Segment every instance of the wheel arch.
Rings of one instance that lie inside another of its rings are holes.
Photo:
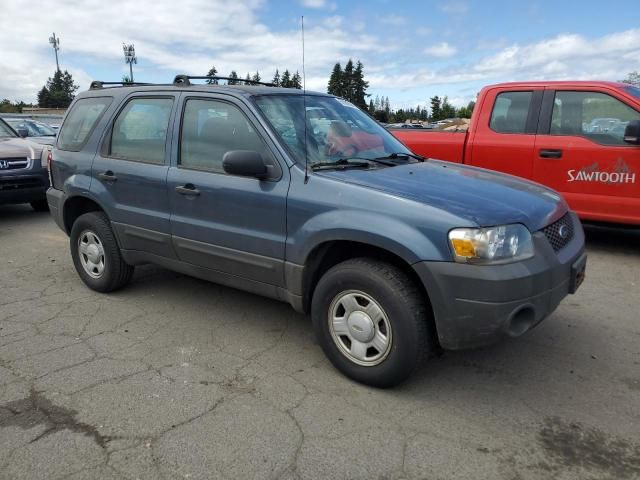
[[[100,204],[93,199],[82,195],[77,195],[67,198],[64,203],[62,215],[63,223],[66,233],[70,234],[72,226],[78,217],[86,213],[94,211],[99,211],[107,214]]]

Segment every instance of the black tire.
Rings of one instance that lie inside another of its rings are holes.
[[[46,199],[38,199],[40,200],[35,200],[31,202],[30,203],[31,207],[37,212],[45,212],[49,211],[49,209],[48,204]]]
[[[134,271],[134,267],[124,262],[107,216],[102,212],[89,212],[78,217],[72,227],[70,235],[70,249],[74,265],[80,277],[88,287],[96,291],[105,293],[113,291],[123,287],[130,281]],[[97,236],[102,246],[104,253],[103,270],[99,277],[91,276],[85,269],[82,263],[79,245],[80,236],[87,232],[91,232]]]
[[[436,343],[432,325],[431,311],[421,289],[402,270],[391,264],[367,258],[356,258],[341,263],[328,270],[319,281],[313,294],[311,309],[312,320],[317,337],[325,353],[334,366],[349,378],[368,385],[383,388],[393,387],[406,379],[422,361]],[[349,358],[338,345],[339,341],[333,339],[330,324],[333,313],[334,301],[351,291],[357,291],[365,294],[375,301],[382,309],[390,325],[392,334],[389,341],[388,355],[376,365],[362,365]]]

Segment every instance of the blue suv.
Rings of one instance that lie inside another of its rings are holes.
[[[558,193],[534,183],[481,169],[418,157],[354,105],[330,95],[258,85],[196,85],[183,75],[169,85],[108,86],[96,81],[70,105],[49,162],[52,185],[47,194],[50,210],[58,225],[70,236],[70,249],[75,268],[88,287],[106,293],[126,285],[136,265],[151,263],[179,272],[288,302],[298,311],[310,314],[321,346],[333,364],[347,376],[370,385],[389,388],[407,378],[421,360],[438,349],[458,349],[480,346],[525,333],[554,311],[563,298],[577,289],[585,273],[584,233],[578,219]]]

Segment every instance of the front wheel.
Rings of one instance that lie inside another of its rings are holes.
[[[99,292],[109,292],[121,288],[129,282],[132,276],[134,267],[127,264],[123,260],[109,221],[105,214],[101,212],[89,212],[78,217],[72,227],[70,234],[70,249],[75,268],[83,281],[88,287]]]
[[[431,330],[430,310],[423,293],[418,287],[402,270],[391,264],[366,258],[360,258],[345,261],[333,267],[320,279],[312,298],[312,318],[315,330],[323,350],[334,366],[347,376],[359,382],[382,388],[395,386],[407,378],[428,352],[434,334]]]

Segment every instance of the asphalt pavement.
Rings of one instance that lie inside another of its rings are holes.
[[[393,390],[377,390],[351,382],[330,366],[314,338],[309,319],[293,311],[288,305],[149,266],[138,268],[130,286],[107,296],[86,289],[75,272],[69,255],[68,240],[47,214],[33,212],[28,206],[0,206],[0,479],[218,479],[538,479],[640,479],[640,230],[587,228],[589,258],[586,283],[549,318],[527,335],[481,350],[447,353],[424,364],[408,382]]]

